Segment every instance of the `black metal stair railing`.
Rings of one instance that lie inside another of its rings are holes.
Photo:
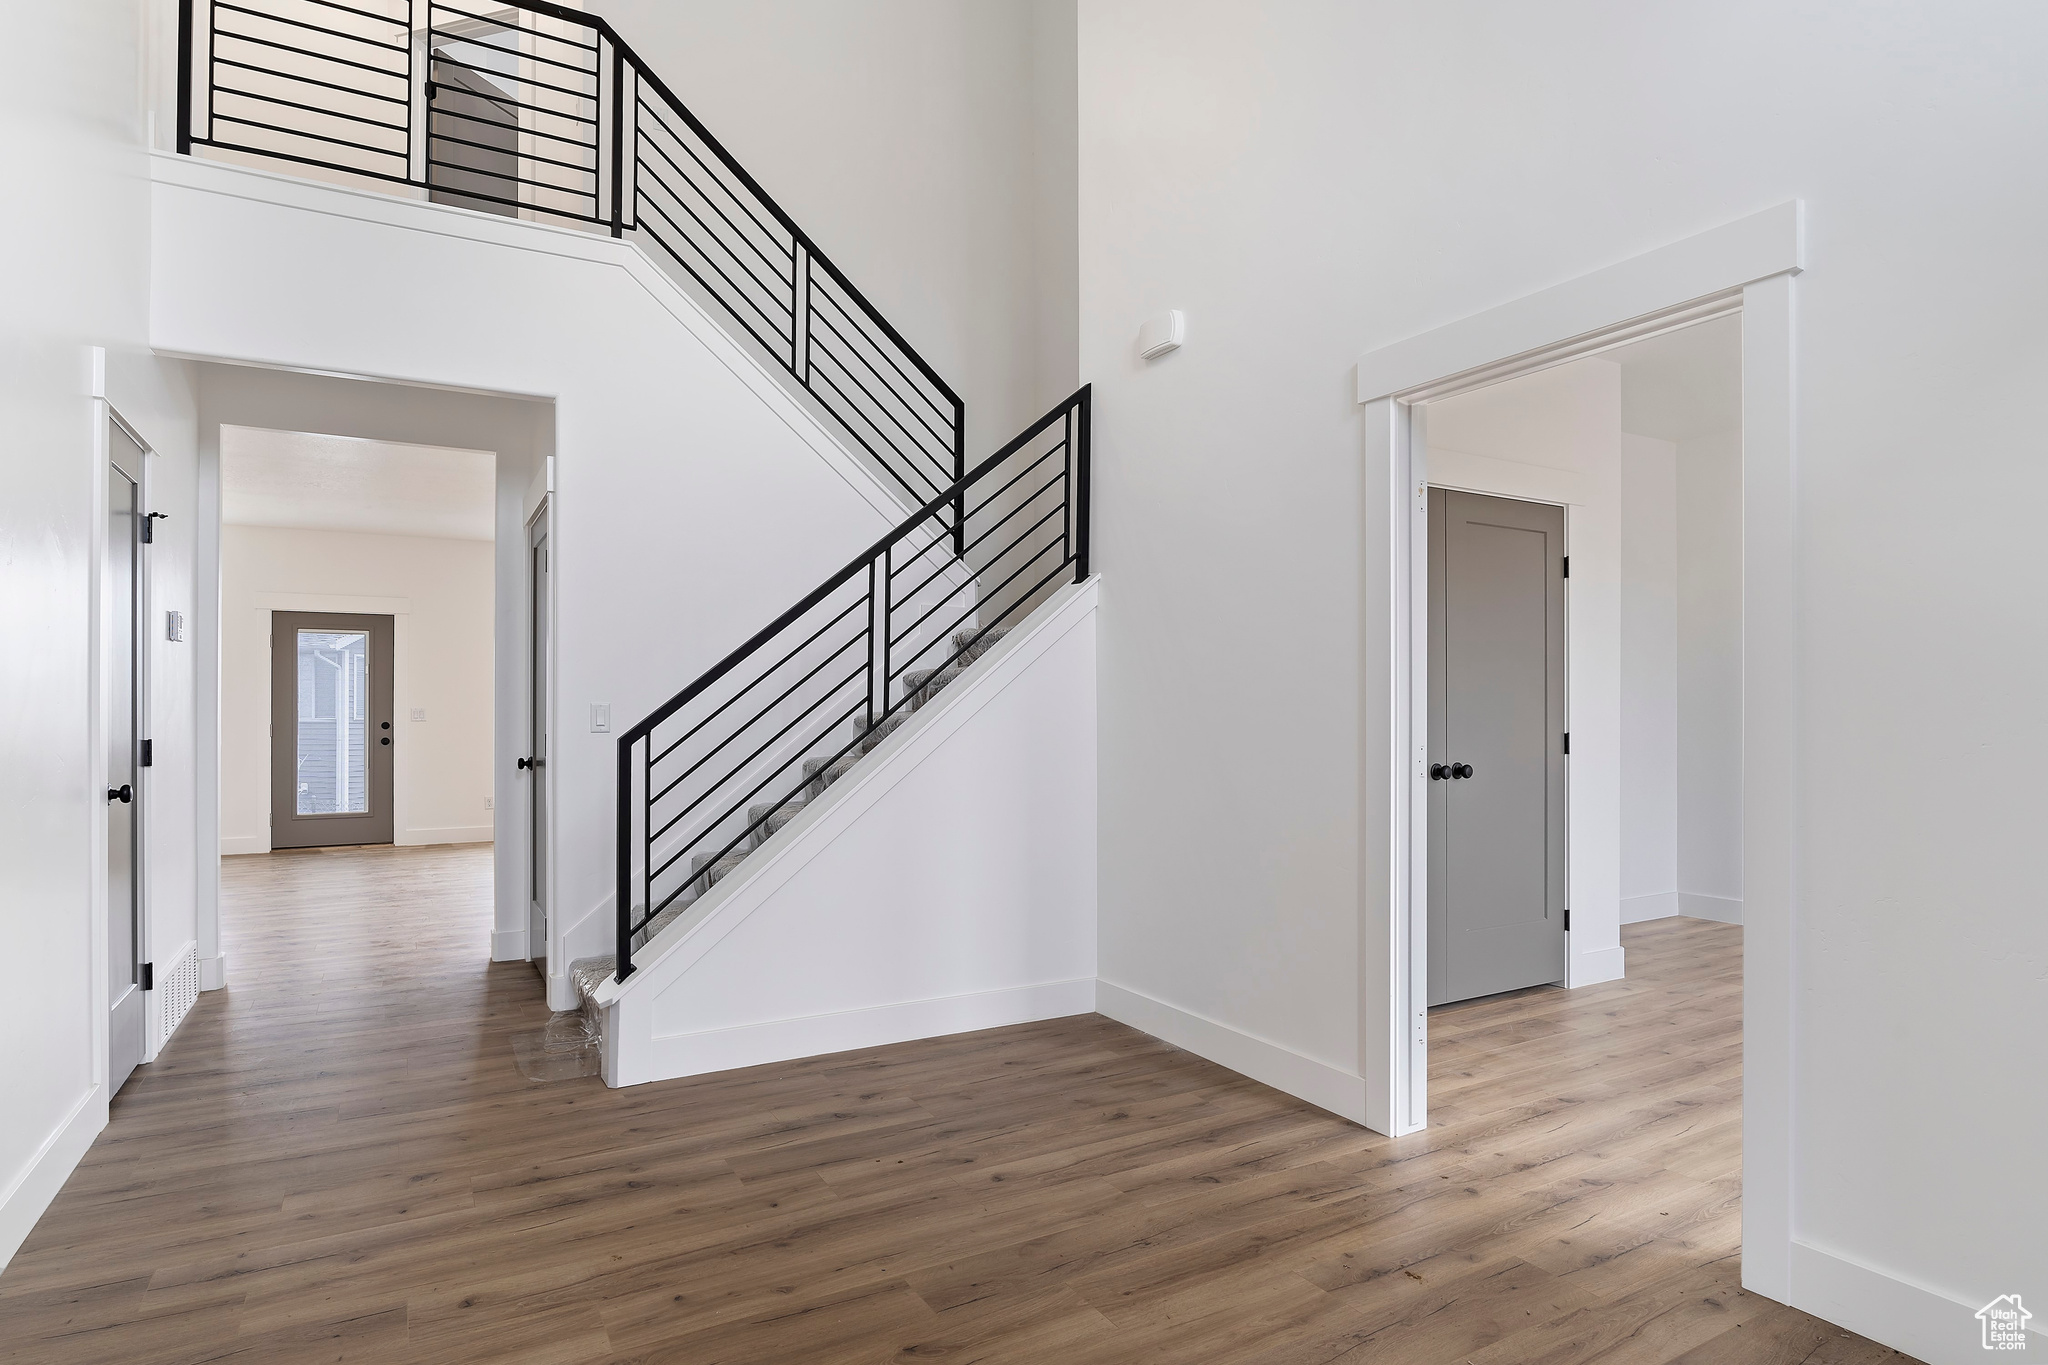
[[[604,19],[540,0],[180,0],[178,150],[296,167],[320,178],[410,192],[435,202],[633,238],[708,298],[839,425],[914,506],[966,474],[963,401]],[[944,513],[957,553],[965,542],[961,506]]]
[[[634,950],[794,815],[795,809],[854,764],[965,664],[1068,579],[1078,583],[1088,575],[1091,397],[1085,386],[955,483],[938,489],[918,512],[617,739],[616,923],[618,980],[632,974]]]

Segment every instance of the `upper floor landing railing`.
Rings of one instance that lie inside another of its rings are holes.
[[[180,0],[178,150],[281,166],[315,178],[373,187],[484,212],[632,237],[715,305],[822,408],[916,507],[966,474],[963,401],[603,18],[535,0]],[[949,527],[957,548],[963,537],[957,507]]]

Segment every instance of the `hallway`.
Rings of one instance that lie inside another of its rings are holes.
[[[1578,992],[1538,990],[1435,1011],[1432,1130],[1400,1142],[1381,1138],[1098,1016],[1086,1016],[611,1092],[593,1077],[533,1083],[516,1066],[511,1042],[548,1018],[532,968],[481,960],[490,925],[489,845],[351,850],[227,859],[224,871],[229,989],[206,995],[160,1061],[136,1074],[91,1152],[0,1281],[0,1359],[43,1362],[541,1361],[876,1362],[902,1358],[992,1361],[1629,1362],[1857,1364],[1904,1357],[1738,1289],[1740,929],[1678,918],[1627,927],[1631,978]]]

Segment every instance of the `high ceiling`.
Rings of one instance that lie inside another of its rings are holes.
[[[492,452],[384,442],[300,432],[225,426],[221,427],[221,494],[223,523],[490,541],[495,536],[495,456]]]

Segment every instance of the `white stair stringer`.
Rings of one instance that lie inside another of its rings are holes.
[[[954,678],[634,953],[634,972],[623,984],[607,976],[589,998],[603,1020],[603,1068],[607,1085],[625,1085],[1090,1011],[1095,1007],[1095,615],[1097,579],[1059,590]]]

